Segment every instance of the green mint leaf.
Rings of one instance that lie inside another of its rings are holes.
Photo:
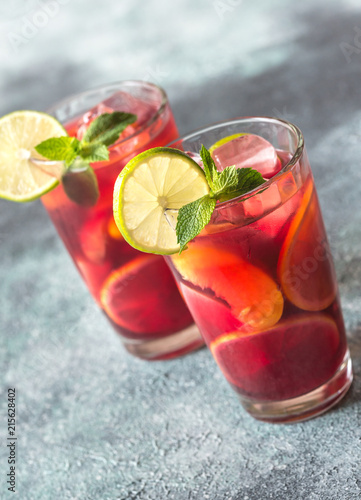
[[[57,176],[61,181],[65,192],[69,199],[82,206],[89,207],[96,204],[99,196],[99,190],[96,176],[89,163],[109,160],[109,153],[107,147],[116,142],[123,130],[137,119],[136,115],[119,111],[111,113],[106,113],[97,117],[90,125],[81,141],[73,137],[64,136],[56,138],[51,138],[41,143],[35,147],[36,151],[44,157],[53,161],[64,162],[65,166],[61,171],[57,172]]]
[[[215,187],[215,184],[218,178],[219,174],[209,151],[202,145],[200,152],[200,155],[202,159],[205,174],[208,184],[212,191]]]
[[[217,193],[219,197],[217,198],[221,201],[225,201],[242,195],[262,185],[265,181],[262,176],[258,171],[251,168],[239,168],[235,169],[237,176],[237,183],[232,185],[225,186],[220,193]]]
[[[137,117],[134,114],[116,111],[112,113],[105,113],[97,117],[90,125],[86,131],[81,142],[82,147],[90,143],[100,143],[109,146],[118,140],[119,136],[128,125],[136,121]]]
[[[238,178],[238,182],[237,189],[242,191],[241,195],[250,191],[263,184],[265,181],[262,176],[257,170],[250,168],[241,168],[237,170]]]
[[[89,162],[105,161],[109,160],[109,153],[107,148],[104,144],[94,143],[96,144],[91,144],[81,147],[79,154],[83,159]]]
[[[64,190],[68,198],[77,204],[86,207],[91,207],[95,205],[99,197],[99,191],[97,179],[95,174],[88,162],[79,157],[70,165],[68,170],[62,175],[61,182]]]
[[[229,166],[219,173],[218,177],[214,185],[214,194],[217,199],[217,193],[222,193],[227,190],[231,189],[237,186],[239,181],[238,176],[237,170],[235,166]]]
[[[64,161],[66,165],[70,165],[74,160],[78,154],[79,150],[79,140],[73,137],[63,136],[56,138],[51,138],[44,141],[35,147],[36,151],[47,159],[57,161]]]
[[[180,254],[184,249],[188,242],[198,235],[210,220],[211,216],[216,205],[216,200],[211,198],[208,194],[203,197],[184,206],[179,210],[176,227],[177,241],[180,245]]]
[[[218,172],[214,162],[208,150],[202,145],[200,153],[203,163],[206,179],[210,188],[210,193],[203,197],[184,206],[179,210],[176,228],[177,240],[180,245],[180,253],[184,250],[188,242],[195,238],[209,222],[216,205],[217,200],[222,202],[242,195],[256,188],[265,182],[261,175],[258,171],[251,168],[236,168],[235,165],[226,167],[223,171]]]

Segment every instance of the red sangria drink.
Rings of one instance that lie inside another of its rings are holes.
[[[264,118],[245,118],[211,126],[174,142],[170,146],[190,154],[202,166],[198,153],[203,145],[208,148],[218,172],[231,165],[241,168],[252,167],[260,172],[265,182],[249,193],[216,204],[209,222],[180,254],[175,253],[166,258],[176,278],[183,296],[203,337],[225,377],[237,393],[245,409],[256,418],[271,422],[289,422],[306,419],[322,413],[341,399],[351,384],[352,374],[334,267],[312,174],[304,146],[302,134],[296,126],[280,120]]]
[[[165,359],[180,355],[199,347],[203,343],[175,283],[173,276],[162,257],[143,254],[133,248],[125,241],[114,222],[112,208],[112,200],[114,183],[123,166],[134,156],[151,147],[164,145],[177,138],[177,129],[165,92],[155,85],[143,82],[128,81],[100,88],[71,97],[54,106],[50,111],[65,127],[69,135],[81,139],[92,121],[100,115],[117,111],[136,114],[136,121],[126,128],[116,143],[109,148],[109,161],[94,163],[93,167],[97,178],[100,195],[95,206],[85,207],[71,201],[61,185],[42,197],[42,201],[59,234],[92,295],[120,335],[127,350],[134,355],[146,359]]]

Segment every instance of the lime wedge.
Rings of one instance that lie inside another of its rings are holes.
[[[45,159],[33,149],[41,142],[49,138],[67,135],[66,131],[56,119],[44,113],[33,111],[17,111],[0,118],[0,135],[1,139],[0,154],[0,197],[17,202],[25,202],[33,200],[39,197],[55,187],[58,183],[57,179],[33,164],[29,159]]]
[[[225,137],[219,140],[209,148],[209,151],[211,155],[218,147],[219,147],[237,138],[248,134],[242,133],[238,133],[228,136]]]
[[[144,252],[166,255],[175,253],[179,251],[179,246],[174,228],[165,215],[167,211],[176,211],[185,205],[209,193],[209,188],[203,171],[197,163],[184,153],[176,149],[159,147],[151,149],[140,154],[131,160],[119,175],[114,188],[114,196],[113,209],[115,221],[125,240],[132,246]]]

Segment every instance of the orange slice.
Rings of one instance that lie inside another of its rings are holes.
[[[277,271],[284,294],[292,303],[301,309],[309,311],[320,311],[330,306],[336,296],[337,288],[335,273],[331,256],[329,252],[327,239],[318,203],[316,192],[313,187],[313,183],[310,179],[306,186],[301,203],[290,226],[280,252]]]
[[[211,343],[210,348],[212,354],[221,370],[228,381],[234,385],[241,387],[247,381],[247,377],[252,376],[266,366],[271,363],[273,351],[276,350],[278,356],[279,347],[278,343],[273,342],[269,345],[274,349],[269,351],[262,345],[254,342],[246,342],[250,336],[244,333],[236,331],[231,333],[226,334],[220,337]],[[262,333],[258,333],[260,336]]]
[[[340,339],[336,322],[324,314],[311,313],[306,315],[299,315],[291,319],[282,321],[272,328],[263,331],[255,335],[245,335],[239,332],[234,332],[223,335],[211,343],[210,348],[215,359],[228,381],[238,388],[243,393],[247,394],[251,397],[261,397],[265,399],[284,399],[305,393],[321,385],[333,375],[342,358],[342,353],[339,349]]]
[[[117,226],[114,220],[114,218],[115,217],[111,216],[108,221],[108,232],[111,237],[116,240],[124,240],[124,239]]]
[[[181,293],[184,298],[201,334],[208,345],[214,340],[226,332],[232,332],[241,329],[243,326],[241,322],[235,318],[230,307],[223,301],[217,300],[213,295],[211,296],[205,292],[190,287],[181,281],[180,288]]]
[[[158,337],[171,334],[184,328],[191,323],[192,319],[175,285],[173,277],[166,263],[161,257],[152,255],[141,255],[112,272],[103,284],[100,296],[101,305],[111,320],[117,325],[126,330],[123,334],[134,339],[141,338]]]
[[[258,330],[271,327],[280,319],[283,309],[283,297],[274,280],[261,269],[240,258],[237,254],[219,246],[209,246],[198,242],[189,244],[189,248],[180,255],[173,255],[172,260],[176,269],[185,280],[202,289],[210,289],[217,297],[226,301],[229,305],[235,317],[251,330]]]

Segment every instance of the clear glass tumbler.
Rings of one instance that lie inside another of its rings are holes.
[[[110,161],[93,164],[100,191],[100,196],[95,206],[88,208],[77,204],[67,198],[61,185],[42,197],[42,201],[68,251],[91,293],[115,329],[119,333],[126,348],[133,355],[146,359],[166,359],[183,354],[201,346],[203,342],[178,290],[172,275],[162,257],[142,254],[127,244],[118,230],[113,219],[112,204],[114,183],[120,171],[132,157],[147,149],[166,144],[177,137],[177,128],[164,90],[153,84],[137,81],[125,81],[94,89],[65,99],[49,110],[65,127],[70,135],[80,138],[92,120],[100,114],[115,111],[123,111],[137,114],[137,121],[125,129],[120,138],[110,149]]]
[[[297,127],[284,121],[271,118],[254,117],[233,120],[210,126],[172,142],[169,146],[197,154],[203,143],[208,149],[218,141],[233,134],[248,133],[260,136],[270,142],[276,150],[280,163],[280,170],[264,184],[251,193],[217,205],[210,222],[181,255],[174,255],[166,257],[188,306],[206,342],[225,377],[237,393],[244,408],[257,419],[272,422],[289,422],[307,419],[324,412],[343,397],[352,382],[352,369],[339,299],[335,272],[317,195],[301,132]]]

